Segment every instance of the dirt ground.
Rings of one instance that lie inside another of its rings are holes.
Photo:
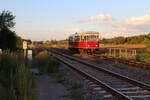
[[[56,82],[52,77],[45,75],[39,75],[41,76],[37,76],[35,77],[35,81],[36,85],[38,94],[37,95],[37,100],[72,100],[74,99],[67,98],[63,96],[67,95],[68,92],[66,88],[61,84]]]

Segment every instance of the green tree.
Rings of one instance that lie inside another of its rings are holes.
[[[13,16],[11,12],[7,11],[2,11],[0,14],[0,48],[4,50],[8,49],[11,50],[11,51],[16,49],[17,36],[16,36],[15,32],[10,29],[13,28],[15,24],[14,20],[15,18],[14,14]]]
[[[0,48],[4,49],[2,50],[7,50],[7,49],[11,50],[11,51],[16,49],[17,36],[16,36],[15,32],[13,32],[7,29],[3,29],[2,31],[1,29],[0,36]]]
[[[0,30],[6,29],[10,29],[10,28],[14,27],[15,23],[14,21],[15,17],[16,16],[12,15],[12,13],[8,11],[2,11],[0,14]]]
[[[146,51],[150,53],[150,36],[146,36],[145,38],[146,50]]]
[[[17,49],[22,49],[23,39],[19,36],[17,36],[17,44],[16,42]]]

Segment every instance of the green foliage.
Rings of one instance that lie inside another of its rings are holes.
[[[150,53],[142,53],[138,55],[134,58],[138,61],[150,63]]]
[[[66,96],[68,97],[79,100],[82,100],[82,98],[84,94],[84,93],[81,89],[77,88],[79,89],[74,89]]]
[[[16,72],[17,63],[17,59],[14,57],[10,56],[6,54],[2,54],[4,55],[1,55],[0,64],[0,82],[3,88],[4,87],[9,87],[11,83],[10,81],[11,81],[12,74],[13,76]]]
[[[59,43],[55,40],[52,40],[51,39],[50,44],[56,44]]]
[[[114,38],[114,43],[117,44],[124,44],[126,42],[126,38],[122,37],[118,37]]]
[[[150,52],[149,48],[150,50],[150,36],[146,36],[145,41],[144,41],[146,45],[147,51]]]
[[[76,82],[71,86],[71,89],[81,89],[83,86],[80,84],[82,83]]]
[[[29,67],[24,65],[23,63],[18,60],[17,56],[12,55],[8,54],[2,54],[0,57],[0,100],[35,100],[35,92],[34,88],[33,77],[29,70]]]
[[[17,49],[22,49],[23,46],[22,45],[23,41],[21,37],[17,36],[17,40],[16,45]]]
[[[146,47],[143,53],[139,54],[135,57],[135,60],[143,62],[150,63],[150,34],[148,34],[145,38],[144,44],[145,42],[146,46]]]
[[[33,61],[33,67],[35,66],[41,71],[39,72],[50,74],[50,73],[54,73],[58,71],[59,65],[59,63],[52,57],[51,57],[47,51],[42,51],[40,52],[36,55],[34,60]]]
[[[16,73],[16,82],[15,80],[16,84],[16,88],[19,93],[19,100],[34,100],[35,99],[34,95],[35,97],[35,92],[34,88],[36,88],[34,86],[33,77],[27,65],[26,67],[24,64],[20,64],[22,65],[17,66]]]
[[[45,45],[46,44],[50,45],[54,45],[58,44],[58,41],[54,40],[53,40],[49,41],[46,41]]]
[[[83,87],[81,83],[80,82],[77,82],[73,83],[70,89],[70,92],[65,96],[67,97],[79,100],[82,100],[84,94],[85,94],[82,89]]]
[[[2,11],[0,14],[0,30],[5,29],[9,29],[13,27],[14,27],[15,23],[14,21],[15,17],[16,16],[13,16],[11,12],[7,11]]]
[[[8,50],[7,49],[11,50],[11,51],[16,49],[16,47],[17,37],[15,33],[7,29],[4,29],[0,31],[0,48],[4,50]]]
[[[11,31],[10,29],[14,27],[15,23],[14,21],[15,17],[16,16],[12,15],[12,13],[8,11],[2,11],[0,14],[0,48],[4,50],[8,49],[11,50],[11,51],[16,49],[17,37],[15,33],[16,32]]]
[[[110,39],[102,39],[101,42],[105,44],[140,44],[145,43],[145,38],[148,36],[150,36],[150,34],[146,34],[148,35],[143,35],[128,37],[117,37]]]

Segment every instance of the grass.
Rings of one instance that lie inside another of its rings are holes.
[[[82,98],[84,94],[84,92],[82,92],[82,90],[78,88],[79,89],[75,89],[71,90],[71,92],[65,97],[74,98],[72,99],[82,100]]]
[[[74,89],[72,90],[76,89],[80,89],[84,86],[80,85],[82,84],[78,82],[74,82],[76,83],[72,84],[71,89]]]
[[[59,72],[56,72],[48,74],[53,77],[54,79],[55,77],[56,82],[60,83],[64,80],[62,80],[62,76]]]
[[[71,91],[66,95],[65,96],[65,97],[74,98],[72,99],[82,100],[83,97],[85,93],[84,93],[82,89],[84,87],[80,84],[82,83],[76,82],[74,82],[71,86],[69,90]]]
[[[61,75],[59,73],[59,62],[46,51],[42,51],[38,53],[35,55],[35,57],[32,62],[33,62],[32,65],[32,67],[38,68],[40,73],[41,74],[45,74],[53,76],[59,83],[60,78],[61,80]]]
[[[101,47],[104,48],[116,47],[119,48],[145,48],[147,46],[144,44],[120,44],[116,45],[112,44],[105,44]]]
[[[137,61],[148,63],[150,63],[150,53],[146,52],[142,53],[134,57],[136,58],[133,58]]]
[[[35,90],[34,85],[33,76],[30,72],[30,67],[24,64],[23,61],[21,61],[19,60],[17,55],[12,54],[14,53],[9,53],[7,54],[2,54],[0,57],[0,100],[35,100]]]

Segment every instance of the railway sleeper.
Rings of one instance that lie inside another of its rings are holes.
[[[122,93],[128,95],[128,96],[133,95],[131,96],[136,95],[149,95],[149,92],[143,91],[129,91],[125,92],[127,91],[122,91]]]
[[[149,98],[150,96],[149,92],[141,92],[143,93],[139,92],[135,91],[136,92],[132,91],[126,91],[128,92],[124,91],[124,93],[120,92],[121,95],[122,93],[122,96],[124,94],[127,94],[122,98],[129,99],[128,97],[130,97],[131,99],[132,100],[132,98],[136,98],[138,98],[136,97],[140,95],[140,97],[144,97]],[[112,82],[109,86],[107,82],[107,84],[103,83],[104,84],[101,83],[102,86],[103,84],[102,88],[104,85],[108,87],[108,88],[112,88],[113,89],[114,87],[115,92],[116,91],[118,90],[115,90],[117,88],[132,88],[136,87],[130,84],[122,85],[113,85]],[[71,64],[64,62],[67,64],[71,67],[72,67],[72,69],[76,70],[78,73],[78,70],[74,67],[71,66]],[[81,74],[86,75],[84,72],[80,72]],[[93,80],[97,82],[99,80],[97,79]],[[105,96],[108,95],[109,95],[107,92]],[[93,84],[92,81],[91,84]],[[133,99],[135,100],[136,100],[138,99]],[[107,77],[110,78],[112,77]],[[110,83],[109,80],[108,82]],[[101,92],[104,93],[106,92]]]
[[[135,87],[133,85],[122,81],[118,82],[115,82],[103,81],[104,82],[108,85],[113,86],[126,87]]]
[[[89,80],[85,80],[85,83],[86,81],[88,86],[89,84],[89,86],[93,92],[91,93],[96,94],[98,94],[102,96],[103,96],[103,100],[117,100],[115,99],[111,99],[114,98],[111,94],[106,91],[99,86]]]
[[[134,96],[128,96],[134,100],[150,100],[150,95],[146,95],[140,96],[141,95],[138,95]]]
[[[116,89],[117,88],[133,88],[135,86],[127,85],[111,85],[111,87]]]
[[[141,89],[138,87],[133,87],[131,88],[117,88],[117,90],[122,91],[135,90]]]

